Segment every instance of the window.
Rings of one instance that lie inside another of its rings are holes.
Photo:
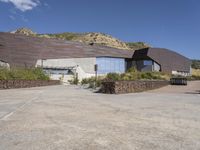
[[[153,65],[152,61],[150,60],[144,60],[143,62],[144,66],[148,66]]]
[[[125,59],[121,58],[104,57],[97,57],[96,60],[96,62],[98,66],[98,73],[101,74],[114,73],[124,73],[125,71]]]
[[[47,74],[61,75],[66,75],[70,74],[70,70],[64,69],[59,69],[47,68],[49,69],[44,68],[43,71]]]

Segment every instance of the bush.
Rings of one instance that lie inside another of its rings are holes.
[[[72,80],[68,80],[69,83],[72,84],[78,85],[79,83],[79,79],[75,76],[74,75]]]
[[[104,78],[103,76],[98,76],[97,79],[94,77],[86,78],[81,81],[81,85],[85,85],[88,84],[89,86],[89,88],[94,88],[95,87],[95,83],[96,83],[96,87],[100,87],[102,82]]]
[[[158,72],[142,72],[141,75],[141,79],[144,79],[153,80],[151,79],[156,80],[169,80],[170,76],[166,74]]]
[[[192,60],[192,64],[191,67],[195,69],[200,69],[200,60]]]
[[[156,79],[157,77],[153,74],[150,72],[144,72],[146,73],[141,73],[141,79]]]
[[[191,80],[200,80],[200,76],[196,75],[191,75],[193,76],[189,76],[188,75],[187,80],[193,81]]]
[[[96,86],[99,87],[103,81],[131,81],[143,79],[153,80],[151,79],[158,80],[169,80],[170,78],[171,77],[167,74],[158,72],[139,72],[134,68],[130,68],[127,72],[122,74],[114,73],[109,73],[104,77],[105,76],[101,76],[97,77],[97,82],[96,80],[97,85]],[[95,87],[95,77],[89,77],[91,78],[86,78],[81,81],[81,85],[85,85],[88,84],[90,88],[91,88]]]
[[[134,67],[132,67],[128,69],[127,72],[128,73],[134,73],[138,72],[136,68]]]
[[[107,80],[116,81],[121,80],[121,78],[120,74],[116,73],[109,73],[107,74],[105,79]]]
[[[133,72],[129,73],[125,73],[121,74],[121,80],[126,80],[124,81],[130,80],[131,81],[136,80],[140,78],[140,74],[136,72]]]
[[[7,80],[9,77],[9,70],[5,69],[6,68],[1,68],[0,71],[0,80]]]
[[[139,72],[133,68],[132,68],[127,71],[127,72],[122,74],[112,73],[107,74],[106,79],[104,80],[119,81],[119,80],[126,81],[131,81],[143,79],[152,80],[152,79],[155,80],[168,80],[170,79],[170,75],[164,73],[156,72]]]
[[[200,69],[192,69],[192,75],[196,76],[200,76]]]
[[[0,69],[0,80],[49,80],[49,76],[48,76],[44,73],[42,69],[37,68],[31,69],[18,69],[14,68],[16,69],[9,69],[11,70],[5,69]]]

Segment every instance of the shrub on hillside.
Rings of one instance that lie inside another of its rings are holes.
[[[195,69],[200,69],[200,60],[192,60],[192,64],[191,67]]]

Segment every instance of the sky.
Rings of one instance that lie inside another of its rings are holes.
[[[27,27],[38,33],[50,33],[73,32],[102,32],[113,36],[123,41],[130,42],[136,42],[140,41],[148,43],[153,47],[167,48],[180,53],[187,57],[194,59],[200,59],[200,0],[0,0],[0,31],[3,32],[12,31],[21,27]]]

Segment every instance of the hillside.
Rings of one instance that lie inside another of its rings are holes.
[[[16,30],[11,32],[11,33],[16,34],[22,34],[28,36],[32,36],[48,38],[52,38],[61,39],[65,40],[82,42],[88,44],[92,43],[106,46],[120,49],[129,50],[134,50],[142,48],[150,47],[149,45],[143,42],[131,42],[127,43],[120,40],[109,35],[102,33],[88,32],[90,33],[73,33],[69,32],[54,34],[38,34],[30,29],[26,28],[21,28]]]
[[[192,68],[196,69],[200,69],[200,60],[192,60]]]
[[[19,28],[19,29],[12,31],[9,33],[17,34],[21,34],[29,36],[35,36],[38,34],[36,33],[31,30],[27,28]]]

